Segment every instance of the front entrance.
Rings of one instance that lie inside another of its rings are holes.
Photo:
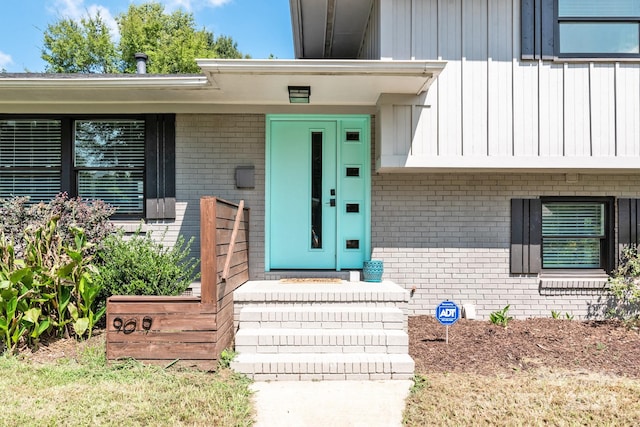
[[[278,269],[329,269],[362,268],[363,262],[370,252],[370,161],[369,116],[293,116],[271,115],[267,117],[266,248],[265,270]]]

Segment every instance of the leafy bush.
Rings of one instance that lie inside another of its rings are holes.
[[[608,302],[609,308],[606,314],[608,317],[620,319],[632,327],[640,327],[640,254],[637,246],[625,246],[622,250],[620,263],[614,271],[609,279],[609,284],[612,297]]]
[[[189,256],[193,238],[186,243],[183,237],[179,237],[174,247],[167,247],[153,240],[151,232],[143,233],[137,232],[131,236],[126,236],[121,232],[111,235],[103,241],[101,250],[97,253],[96,257],[100,272],[100,281],[103,288],[100,299],[104,300],[112,295],[178,295],[184,292],[196,277],[195,270],[198,262]]]
[[[40,335],[68,336],[73,334],[78,337],[91,334],[94,324],[104,315],[104,310],[94,311],[94,301],[99,292],[99,286],[93,280],[97,271],[91,263],[93,257],[89,252],[92,245],[87,241],[84,231],[77,227],[69,227],[68,232],[74,243],[67,245],[63,243],[62,235],[58,231],[58,217],[54,216],[43,226],[25,228],[22,239],[26,244],[23,259],[17,258],[13,245],[2,236],[0,240],[0,340],[9,351],[15,352],[19,345],[25,342],[30,345],[37,345]]]
[[[506,305],[502,310],[500,310],[490,313],[490,320],[492,324],[505,327],[506,328],[508,324],[514,318],[507,315],[510,305]]]
[[[23,257],[26,246],[24,231],[29,227],[36,229],[46,226],[53,217],[58,218],[55,230],[62,240],[63,245],[69,246],[74,244],[75,235],[71,228],[76,227],[81,228],[87,241],[90,245],[89,252],[94,253],[100,242],[115,230],[109,219],[116,209],[101,201],[86,201],[79,198],[69,198],[66,193],[60,193],[48,203],[31,204],[28,197],[16,197],[0,200],[0,216],[2,220],[0,227],[0,233],[4,235],[7,241],[12,243],[17,258]]]

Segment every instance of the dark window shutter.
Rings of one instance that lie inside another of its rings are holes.
[[[521,58],[525,60],[530,60],[535,59],[535,13],[534,0],[521,0]]]
[[[554,59],[554,26],[555,9],[554,0],[521,0],[521,59],[525,60]]]
[[[540,272],[541,268],[541,239],[542,204],[540,199],[511,199],[511,266],[510,270],[512,274],[531,274]]]
[[[619,245],[638,245],[639,241],[640,223],[640,199],[618,199],[618,241]]]
[[[165,115],[146,115],[145,180],[146,219],[175,219],[176,215],[175,202],[175,115],[169,114]]]

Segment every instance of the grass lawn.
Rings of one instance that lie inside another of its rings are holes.
[[[0,357],[0,388],[6,398],[0,413],[0,425],[45,426],[172,426],[191,425],[214,426],[249,426],[253,421],[249,385],[250,381],[226,369],[222,369],[215,373],[146,366],[133,361],[106,365],[104,340],[98,340],[80,351],[76,360],[60,359],[53,363],[41,364],[6,356]]]
[[[506,426],[539,425],[574,426],[582,425],[613,426],[640,426],[640,380],[620,377],[599,375],[577,372],[539,371],[533,372],[517,372],[508,376],[490,376],[467,373],[438,373],[422,376],[418,375],[416,383],[408,399],[403,421],[406,426],[453,426],[502,425]]]

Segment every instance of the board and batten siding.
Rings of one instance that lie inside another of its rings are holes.
[[[418,97],[381,97],[378,107],[378,118],[382,130],[376,166],[379,171],[413,168],[445,169],[527,169],[538,170],[571,169],[640,169],[640,62],[563,62],[520,59],[520,0],[381,0],[372,10],[370,28],[379,25],[379,31],[369,31],[380,39],[380,60],[442,60],[448,63],[426,95]]]

